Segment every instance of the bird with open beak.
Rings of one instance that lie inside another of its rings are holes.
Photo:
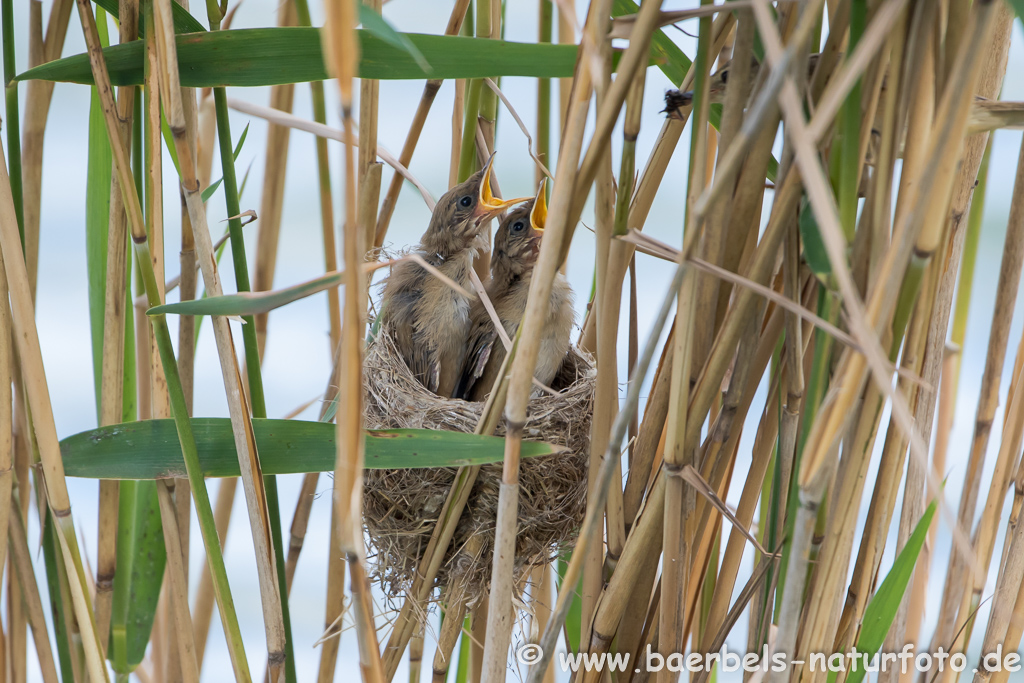
[[[495,233],[490,278],[486,287],[486,292],[509,339],[515,335],[526,308],[533,270],[538,258],[547,212],[544,181],[535,199],[510,212]],[[482,401],[490,393],[507,352],[482,301],[476,301],[471,310],[471,326],[461,378],[455,396],[472,401]],[[574,321],[572,290],[563,274],[556,272],[534,376],[541,384],[549,385],[555,377],[569,349],[571,329]]]
[[[382,325],[390,334],[412,373],[431,391],[442,397],[451,397],[458,379],[470,324],[469,312],[474,299],[450,287],[414,261],[401,261],[393,266],[382,291]],[[503,200],[493,195],[490,182],[494,155],[484,168],[444,194],[436,204],[427,229],[415,250],[422,258],[465,290],[472,291],[469,274],[477,253],[487,248],[486,226],[493,217],[510,207],[529,198]]]

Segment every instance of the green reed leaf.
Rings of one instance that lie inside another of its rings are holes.
[[[260,86],[324,80],[327,76],[322,55],[319,29],[307,27],[277,27],[183,34],[176,36],[181,83],[184,87]],[[363,29],[357,31],[361,46],[359,77],[377,79],[473,78],[509,76],[546,77],[572,77],[578,48],[571,45],[534,44],[453,36],[404,34],[429,64],[429,72],[408,52]],[[103,49],[113,85],[140,85],[143,81],[144,58],[142,40]],[[80,54],[38,66],[21,74],[16,80],[36,79],[92,84],[92,76],[87,54]]]
[[[174,423],[170,418],[119,424],[87,431],[61,440],[61,447],[66,475],[74,477],[142,480],[185,476],[185,467]],[[368,430],[366,437],[365,467],[372,469],[473,466],[502,461],[505,438],[426,429]],[[252,419],[263,475],[333,471],[336,457],[335,426],[330,423],[273,419]],[[208,477],[238,477],[239,469],[229,418],[192,418],[192,424],[203,474]],[[564,449],[547,443],[523,441],[522,457],[533,457],[560,453]]]

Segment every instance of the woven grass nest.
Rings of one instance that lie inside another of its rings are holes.
[[[559,395],[541,394],[530,399],[524,438],[552,443],[568,449],[561,454],[521,460],[515,569],[516,584],[521,585],[532,568],[549,563],[560,551],[572,545],[585,513],[592,411],[596,377],[592,361],[572,347],[552,385]],[[456,468],[425,468],[419,469],[365,470],[364,519],[375,564],[374,573],[387,596],[394,599],[408,590],[454,479]],[[366,428],[371,429],[424,428],[473,433],[485,404],[442,398],[429,391],[412,375],[390,338],[382,331],[367,349],[365,365]],[[471,604],[485,594],[490,576],[502,464],[482,466],[443,562],[435,587],[447,587]],[[472,537],[478,554],[467,549],[467,542]],[[506,433],[503,419],[496,432],[500,437]]]

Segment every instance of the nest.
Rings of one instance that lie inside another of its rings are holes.
[[[546,564],[573,543],[585,513],[592,411],[596,377],[591,360],[572,348],[552,385],[559,395],[542,393],[531,398],[523,437],[566,447],[563,454],[525,459],[521,461],[515,565],[516,584],[520,586],[534,567]],[[365,470],[364,519],[375,561],[374,573],[386,595],[395,598],[410,588],[417,566],[454,481],[456,468],[425,468],[419,469]],[[382,331],[366,352],[365,371],[366,428],[371,429],[422,428],[473,433],[485,404],[437,397],[414,377],[389,337]],[[435,582],[472,604],[487,591],[490,576],[502,463],[482,466]],[[501,437],[506,431],[502,420],[496,432]]]

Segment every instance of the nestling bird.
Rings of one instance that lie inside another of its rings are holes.
[[[515,335],[525,310],[534,267],[537,261],[547,213],[543,182],[536,198],[509,213],[495,234],[490,277],[486,287],[486,292],[509,338]],[[468,352],[455,396],[472,401],[483,401],[491,391],[506,355],[506,350],[489,315],[481,301],[476,301],[471,310],[471,328],[466,346]],[[557,272],[554,281],[534,377],[542,384],[549,385],[556,375],[568,351],[571,329],[574,321],[573,306],[573,293],[564,275]]]
[[[403,261],[395,265],[385,283],[382,295],[382,325],[390,333],[409,368],[427,389],[443,397],[451,397],[458,379],[470,324],[470,309],[474,299],[455,290],[415,262]],[[490,183],[493,155],[484,168],[444,194],[435,206],[429,225],[415,250],[424,260],[466,290],[472,291],[469,274],[476,254],[488,246],[484,230],[489,220],[502,211],[529,198],[503,200],[493,196]]]

